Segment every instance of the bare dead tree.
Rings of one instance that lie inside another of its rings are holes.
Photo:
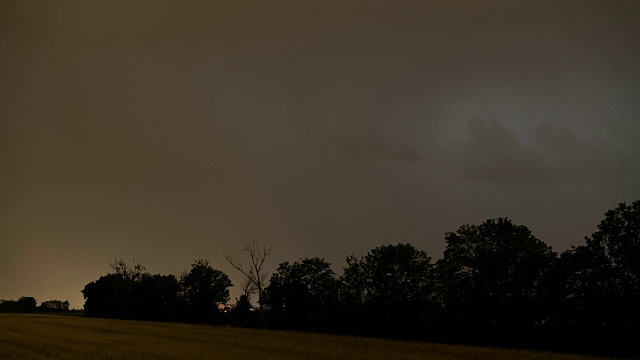
[[[249,300],[251,299],[253,295],[257,292],[257,288],[255,285],[249,278],[245,277],[240,283],[240,287],[242,291],[244,296]]]
[[[232,266],[243,274],[245,278],[241,284],[242,290],[249,300],[257,291],[258,297],[258,303],[261,309],[262,307],[262,301],[264,292],[266,285],[268,274],[262,269],[266,258],[270,254],[271,249],[256,243],[254,239],[251,243],[245,245],[244,251],[248,253],[250,258],[250,263],[248,267],[243,266],[240,262],[230,255],[225,255],[225,258]]]

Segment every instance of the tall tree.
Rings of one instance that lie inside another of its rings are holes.
[[[133,264],[129,265],[124,259],[116,259],[110,266],[114,272],[101,277],[97,280],[86,285],[82,292],[85,299],[85,315],[89,317],[100,317],[124,319],[151,319],[148,315],[150,309],[145,307],[144,303],[145,301],[144,295],[140,290],[142,280],[150,275],[145,272],[145,267],[139,262],[133,259]]]
[[[591,238],[586,238],[587,246],[593,249],[593,251],[604,255],[607,259],[616,279],[617,290],[621,296],[637,296],[640,292],[640,199],[631,204],[621,203],[616,208],[605,213],[605,218],[598,226],[598,231],[592,234]]]
[[[186,308],[188,320],[196,322],[209,322],[213,320],[218,312],[218,305],[225,304],[229,301],[230,296],[228,287],[233,286],[231,281],[225,273],[210,266],[209,262],[204,259],[199,259],[194,262],[190,271],[182,274],[180,278],[181,295]]]
[[[440,290],[450,321],[480,325],[495,324],[526,324],[542,320],[547,316],[545,302],[544,289],[556,256],[550,247],[535,237],[526,226],[513,224],[508,218],[489,219],[480,225],[463,225],[455,232],[445,234],[446,248],[443,258],[436,263],[440,281]]]
[[[272,275],[268,286],[265,290],[264,304],[267,310],[271,315],[276,326],[288,328],[311,330],[324,330],[329,324],[329,320],[337,302],[337,283],[335,274],[326,260],[319,258],[305,258],[293,263],[285,262],[280,264],[276,272]]]
[[[426,325],[434,308],[433,296],[435,287],[435,282],[431,258],[424,252],[409,244],[399,244],[395,245],[383,245],[372,250],[360,260],[352,256],[347,258],[347,266],[341,279],[341,299],[346,307],[345,318],[351,322],[344,325],[353,330],[407,336],[414,336]]]
[[[640,312],[637,305],[640,301],[640,201],[636,201],[630,205],[623,203],[605,213],[605,217],[598,226],[598,230],[590,237],[586,237],[586,245],[574,247],[562,254],[562,287],[564,291],[564,308],[569,310],[576,316],[569,320],[587,323],[601,324],[605,323],[624,326],[636,325],[640,320]]]
[[[97,280],[87,284],[82,291],[85,302],[84,306],[85,312],[85,316],[92,317],[127,319],[131,318],[133,310],[130,305],[130,299],[128,285],[120,275],[112,273],[102,276]]]

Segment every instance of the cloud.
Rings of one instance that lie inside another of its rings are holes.
[[[482,118],[469,119],[467,126],[468,138],[464,141],[453,144],[452,155],[460,176],[464,180],[476,183],[492,183],[522,186],[535,186],[564,183],[594,183],[602,185],[610,185],[614,183],[628,183],[640,181],[640,162],[636,156],[638,152],[636,142],[631,140],[634,135],[635,124],[624,120],[616,121],[608,121],[596,128],[595,135],[580,135],[570,126],[557,123],[540,122],[534,127],[533,146],[527,146],[508,128],[498,119],[486,120]]]
[[[468,121],[468,130],[469,136],[467,140],[454,146],[453,156],[455,160],[461,167],[460,177],[472,182],[516,184],[521,185],[541,185],[549,181],[549,170],[543,158],[535,152],[524,147],[515,137],[513,133],[502,124],[499,120],[495,119],[488,121],[482,118],[476,118]]]

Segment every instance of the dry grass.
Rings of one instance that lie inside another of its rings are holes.
[[[0,314],[0,359],[36,359],[49,358],[72,359],[350,359],[550,359],[567,360],[588,358],[580,356],[528,351],[422,343],[278,331],[256,330],[221,327],[145,322],[38,315]]]

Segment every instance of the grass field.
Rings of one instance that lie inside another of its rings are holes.
[[[434,344],[315,334],[179,324],[127,321],[73,317],[37,315],[0,314],[0,359],[37,359],[48,358],[71,359],[351,359],[553,359],[564,360],[589,358],[583,356],[516,350]]]

